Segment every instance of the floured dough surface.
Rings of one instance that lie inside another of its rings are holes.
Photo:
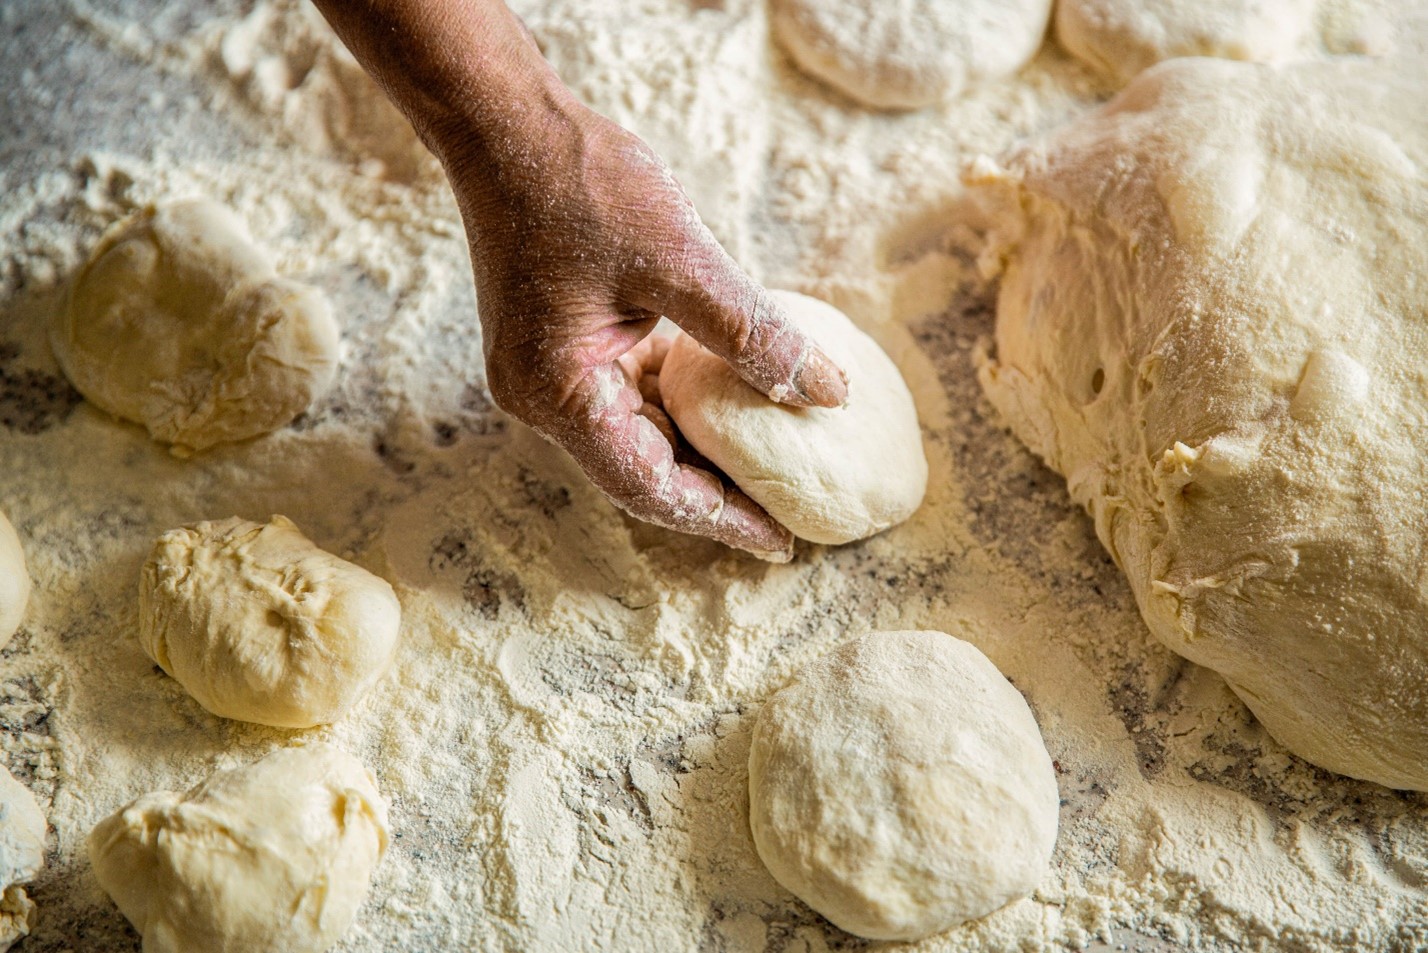
[[[279,277],[269,257],[251,241],[242,222],[223,206],[201,199],[151,206],[108,231],[72,284],[67,306],[58,316],[50,334],[55,354],[71,382],[88,400],[109,413],[144,425],[155,439],[191,450],[252,438],[287,424],[331,384],[338,360],[338,330],[324,296],[314,287]]]
[[[998,308],[996,360],[983,368],[985,390],[1024,441],[1067,478],[1072,496],[1093,514],[1100,539],[1125,571],[1150,629],[1172,649],[1219,672],[1273,735],[1297,755],[1328,769],[1393,787],[1428,790],[1428,594],[1422,554],[1428,542],[1428,464],[1420,446],[1428,416],[1428,189],[1422,171],[1428,164],[1428,76],[1421,60],[1343,60],[1281,69],[1189,58],[1145,72],[1109,105],[1016,157],[1003,178],[1015,205]]]
[[[867,106],[888,109],[917,109],[956,95],[972,81],[1010,75],[1028,62],[1041,44],[1050,13],[1050,0],[893,0],[871,3],[860,0],[773,0],[771,31],[780,45],[802,70]]]
[[[1287,59],[1296,51],[1314,21],[1314,0],[1105,0],[1058,0],[1055,16],[1056,35],[1062,44],[1079,59],[1124,83],[1143,70],[1163,60],[1187,56],[1205,56],[1247,61],[1270,62]]]
[[[33,879],[43,867],[47,824],[44,816],[30,791],[13,777],[6,768],[0,766],[0,951],[7,950],[10,946],[30,933],[35,924],[36,906],[21,885]]]
[[[770,292],[793,320],[843,369],[848,379],[848,398],[843,408],[797,408],[776,404],[744,382],[728,364],[687,335],[681,335],[672,346],[660,373],[661,398],[672,419],[689,442],[795,535],[817,543],[840,544],[872,535],[907,519],[921,503],[927,485],[927,466],[916,409],[899,370],[885,352],[836,308],[808,296],[777,290]]]
[[[304,728],[339,720],[390,667],[398,645],[401,607],[389,583],[368,571],[318,548],[287,518],[275,515],[266,525],[238,518],[200,523],[166,532],[155,541],[140,577],[140,641],[144,651],[209,711],[224,717],[281,727]]]
[[[0,511],[0,649],[8,644],[20,625],[27,607],[32,584],[28,572],[23,550],[18,535],[4,513]]]
[[[875,632],[844,645],[806,668],[766,703],[755,727],[750,752],[750,823],[760,857],[779,882],[842,929],[868,938],[915,940],[985,915],[1032,891],[1046,871],[1056,837],[1059,801],[1055,773],[1032,714],[1022,696],[975,646],[938,631]]]
[[[337,941],[353,922],[388,842],[387,806],[369,772],[353,757],[329,745],[283,749],[245,767],[217,773],[184,794],[164,790],[143,795],[96,825],[87,840],[88,852],[100,884],[143,937],[145,953],[321,953]]]

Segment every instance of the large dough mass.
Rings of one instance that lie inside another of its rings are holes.
[[[202,199],[155,206],[119,223],[105,235],[73,283],[67,308],[57,316],[51,336],[55,354],[71,382],[89,401],[111,414],[143,424],[154,438],[190,450],[251,438],[287,424],[329,386],[336,371],[339,333],[324,297],[314,287],[278,277],[268,256],[252,243],[241,221],[224,207]]]
[[[217,522],[204,522],[163,533],[155,542],[140,575],[140,641],[144,651],[208,710],[223,717],[281,727],[304,728],[337,720],[388,670],[398,645],[401,606],[388,582],[317,547],[284,517],[275,515],[267,525],[235,518]]]
[[[1032,714],[1021,695],[976,647],[938,631],[876,632],[849,643],[801,671],[792,683],[775,694],[760,713],[750,748],[750,824],[759,855],[779,882],[844,930],[875,939],[917,939],[989,913],[1032,891],[1046,871],[1056,838],[1059,802],[1055,773]]]
[[[21,885],[33,879],[44,866],[45,841],[47,824],[43,814],[30,791],[16,780],[5,767],[0,767],[0,951],[7,950],[16,942],[29,934],[33,928],[36,915],[36,906]]]
[[[1175,651],[1220,673],[1270,732],[1296,754],[1328,769],[1394,787],[1428,791],[1428,466],[1421,442],[1428,429],[1428,280],[1428,79],[1423,62],[1346,60],[1283,68],[1184,58],[1148,70],[1105,108],[1013,158],[1008,174],[989,177],[1009,190],[1012,208],[997,318],[996,359],[982,369],[985,389],[1020,437],[1066,479],[1073,498],[1091,512],[1101,541],[1125,571],[1150,630]]]
[[[818,543],[839,544],[869,536],[907,519],[919,507],[926,489],[927,467],[915,405],[898,369],[884,351],[836,308],[804,295],[778,290],[770,292],[795,322],[844,370],[848,379],[848,398],[843,408],[796,408],[774,403],[744,382],[727,363],[684,334],[674,342],[660,372],[660,393],[667,411],[687,440],[796,536]]]
[[[369,772],[353,757],[329,745],[281,750],[242,768],[217,773],[184,794],[163,790],[142,796],[99,823],[88,836],[88,853],[100,884],[142,936],[144,953],[322,953],[349,928],[368,891],[372,873],[388,845],[387,807]]]

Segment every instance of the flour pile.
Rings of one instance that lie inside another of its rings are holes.
[[[0,57],[19,78],[4,103],[0,193],[0,506],[19,531],[35,586],[24,623],[0,659],[4,763],[38,797],[52,827],[46,864],[29,891],[40,912],[25,951],[138,950],[138,939],[101,890],[84,855],[84,837],[98,820],[147,790],[178,790],[296,742],[328,741],[368,766],[390,806],[391,841],[359,917],[336,949],[819,951],[862,948],[779,887],[758,861],[746,820],[749,737],[760,705],[797,670],[861,631],[937,629],[974,643],[1028,698],[1054,760],[1064,804],[1051,872],[1031,898],[914,947],[948,953],[1166,941],[1198,950],[1412,950],[1428,944],[1425,800],[1316,771],[1272,742],[1220,679],[1151,641],[1127,588],[1058,480],[997,425],[976,384],[971,355],[990,331],[994,290],[978,277],[979,220],[959,181],[965,163],[1086,111],[1108,92],[1099,78],[1050,45],[1021,73],[910,115],[859,111],[798,73],[770,45],[760,4],[637,0],[613,15],[601,0],[517,4],[555,65],[590,104],[652,139],[735,254],[768,284],[805,291],[838,305],[885,348],[907,380],[922,422],[930,473],[926,501],[906,524],[837,550],[808,545],[789,566],[772,566],[626,520],[553,448],[493,410],[485,389],[464,234],[436,167],[310,11],[295,0],[196,0],[183,4],[23,0],[0,6]],[[333,387],[290,426],[250,443],[217,446],[186,461],[79,399],[51,358],[46,331],[70,277],[106,227],[155,199],[206,197],[239,211],[282,275],[322,288],[342,331],[342,357]],[[402,641],[392,671],[337,724],[296,733],[209,716],[139,648],[136,589],[143,558],[159,532],[197,520],[287,514],[321,548],[391,581],[402,604]],[[1347,4],[1323,17],[1338,50],[1372,17]]]

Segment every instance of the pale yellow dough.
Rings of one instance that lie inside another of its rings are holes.
[[[388,844],[387,806],[369,772],[353,757],[324,743],[280,751],[242,768],[217,773],[184,794],[164,790],[144,795],[97,824],[87,839],[88,854],[100,884],[143,937],[143,953],[320,953],[333,945],[350,926],[368,891],[373,872]]]
[[[1054,769],[1030,710],[1020,694],[975,646],[938,631],[876,632],[852,641],[807,667],[767,702],[759,715],[750,747],[750,823],[758,853],[776,880],[842,929],[868,938],[915,940],[985,915],[1031,892],[1046,872],[1057,834],[1059,798]]]
[[[1051,9],[1049,0],[772,0],[772,35],[798,66],[811,75],[865,105],[890,110],[922,108],[957,95],[972,82],[1011,75],[1027,63],[1041,46]]]
[[[57,315],[51,336],[54,352],[70,381],[92,403],[111,414],[143,424],[154,438],[188,451],[251,438],[285,425],[305,409],[331,384],[337,367],[339,334],[324,296],[314,287],[279,277],[269,257],[251,241],[242,222],[226,208],[205,200],[187,200],[151,207],[112,227],[73,282],[67,307]]]
[[[1315,0],[1083,0],[1058,0],[1055,15],[1056,35],[1063,45],[1081,60],[1124,83],[1143,70],[1163,60],[1186,56],[1210,56],[1257,62],[1281,61],[1293,55],[1313,23]]]
[[[28,602],[32,585],[20,540],[4,513],[0,511],[0,649],[7,645],[21,624]]]
[[[35,924],[36,906],[21,885],[33,879],[44,866],[45,841],[47,824],[44,815],[29,790],[15,779],[6,768],[0,766],[0,951],[6,950],[31,932]]]
[[[1070,493],[1093,515],[1099,538],[1124,570],[1151,631],[1175,651],[1220,673],[1271,733],[1294,753],[1330,770],[1400,788],[1428,790],[1428,455],[1428,280],[1428,78],[1423,61],[1340,60],[1279,69],[1207,59],[1181,59],[1148,70],[1106,107],[1013,157],[1006,172],[984,170],[983,180],[1008,200],[995,356],[981,371],[986,391],[1020,437],[1067,480]]]
[[[217,522],[203,522],[164,533],[155,542],[140,576],[140,640],[143,650],[208,710],[223,717],[282,727],[303,728],[335,721],[344,715],[390,667],[398,645],[401,607],[389,583],[368,571],[318,548],[284,517],[275,515],[267,525],[235,518]]]
[[[848,377],[848,399],[840,408],[797,408],[774,403],[743,381],[729,365],[685,334],[675,340],[660,373],[660,391],[664,406],[686,439],[783,525],[805,540],[836,545],[869,536],[906,520],[923,501],[928,473],[916,408],[900,372],[884,351],[836,308],[808,296],[776,289],[770,293],[789,315],[840,367]]]

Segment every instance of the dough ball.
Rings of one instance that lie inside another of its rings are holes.
[[[88,853],[99,883],[142,936],[144,953],[322,953],[350,927],[367,893],[374,869],[388,845],[387,806],[368,771],[353,757],[329,745],[280,750],[242,768],[217,773],[184,794],[164,790],[142,796],[100,822],[87,837]]]
[[[836,308],[810,297],[786,291],[772,291],[773,296],[795,322],[823,348],[848,376],[848,400],[843,408],[797,408],[776,404],[745,383],[729,365],[685,334],[676,339],[660,373],[660,392],[666,409],[687,440],[775,518],[799,537],[818,543],[840,544],[872,535],[907,519],[919,506],[926,490],[927,468],[914,402],[897,368],[883,350]]]
[[[1428,428],[1428,178],[1428,62],[1345,59],[1278,68],[1200,58],[1169,61],[1144,73],[1108,105],[1021,152],[991,184],[1009,193],[994,359],[981,370],[987,394],[1022,439],[1067,480],[1071,496],[1093,516],[1100,540],[1125,572],[1150,630],[1171,649],[1220,673],[1274,737],[1300,756],[1324,768],[1398,788],[1428,790],[1428,596],[1423,555],[1428,546],[1428,458],[1421,445]]]
[[[4,514],[0,511],[0,649],[7,645],[21,624],[31,591],[31,583],[19,537]]]
[[[1057,0],[1055,19],[1057,36],[1068,51],[1092,67],[1124,83],[1143,70],[1163,60],[1187,56],[1207,56],[1249,61],[1276,61],[1292,55],[1314,19],[1314,0],[1075,0]]]
[[[1027,63],[1040,47],[1052,6],[1048,0],[773,0],[771,33],[800,69],[867,106],[882,109],[917,109],[957,95],[972,81],[1009,76]]]
[[[36,906],[20,885],[33,879],[44,866],[46,820],[30,791],[12,777],[7,769],[0,767],[0,951],[7,950],[18,940],[30,934],[34,924]]]
[[[143,424],[155,439],[193,450],[250,438],[283,426],[309,406],[332,382],[338,358],[338,330],[322,293],[310,286],[278,277],[269,258],[251,242],[242,223],[228,210],[209,201],[191,200],[152,207],[116,225],[104,237],[73,283],[68,303],[51,329],[53,349],[68,378],[87,399],[108,413]]]
[[[155,542],[140,576],[140,643],[147,654],[209,711],[219,716],[280,727],[303,728],[334,721],[345,715],[389,668],[398,644],[400,605],[389,583],[368,571],[318,548],[285,517],[275,516],[265,525],[237,518],[196,524],[164,533]]]
[[[938,631],[877,632],[852,641],[806,668],[767,702],[755,725],[750,752],[750,824],[759,855],[778,882],[842,929],[871,939],[915,940],[987,914],[1033,891],[1048,867],[1057,832],[1059,797],[1054,770],[1031,712],[1020,694],[976,647]]]

